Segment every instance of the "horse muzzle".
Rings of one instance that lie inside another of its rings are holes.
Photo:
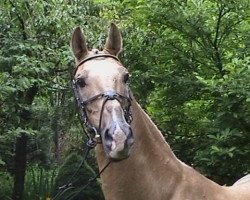
[[[112,127],[103,131],[102,138],[103,146],[106,154],[110,159],[115,160],[122,160],[128,157],[129,157],[130,151],[132,146],[134,142],[134,139],[133,134],[131,129],[129,125],[124,125],[124,127],[121,127],[117,125],[113,125]]]

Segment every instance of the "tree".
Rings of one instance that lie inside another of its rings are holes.
[[[13,197],[21,199],[27,162],[29,166],[35,163],[48,169],[52,164],[58,165],[72,150],[82,151],[84,137],[79,122],[70,83],[72,76],[73,62],[69,44],[72,30],[76,26],[81,26],[84,30],[90,47],[102,47],[106,31],[111,21],[116,22],[121,27],[124,40],[124,49],[120,59],[132,74],[131,86],[138,100],[159,125],[171,146],[180,159],[200,170],[209,177],[221,183],[229,184],[250,170],[249,163],[250,150],[248,145],[250,117],[249,104],[249,48],[250,12],[248,0],[239,1],[209,0],[165,1],[151,0],[133,1],[87,0],[83,2],[72,0],[46,1],[42,0],[28,1],[19,0],[15,1],[5,0],[0,3],[0,46],[0,119],[0,172],[10,172],[16,178]]]
[[[116,18],[125,29],[125,47],[124,60],[135,78],[131,81],[135,86],[135,94],[163,131],[167,139],[180,159],[195,167],[217,182],[230,184],[235,180],[249,171],[249,148],[245,141],[249,141],[249,93],[249,49],[249,1],[223,1],[219,0],[197,1],[145,1],[140,2],[124,1],[117,2],[109,1],[101,1],[104,7],[103,14],[107,19]],[[245,164],[238,166],[239,160],[244,160]]]
[[[14,1],[8,0],[1,2],[0,22],[1,30],[0,36],[1,38],[0,65],[1,71],[0,79],[1,85],[0,91],[1,103],[1,109],[0,113],[1,119],[1,147],[8,147],[8,151],[13,153],[6,156],[2,155],[0,159],[2,167],[14,174],[14,178],[13,199],[22,199],[27,161],[32,162],[39,162],[48,166],[54,153],[59,161],[60,140],[63,134],[71,129],[69,125],[74,124],[77,119],[75,116],[74,101],[69,82],[73,65],[71,53],[69,46],[70,37],[72,29],[81,22],[87,27],[91,25],[95,29],[99,27],[94,25],[91,21],[95,16],[98,11],[98,7],[93,5],[91,1],[86,1],[85,4],[81,4],[77,1],[49,1],[37,0],[32,2],[24,1]],[[55,152],[48,146],[44,147],[45,144],[50,145],[53,138],[55,143]],[[37,139],[44,134],[48,140],[42,143]],[[8,145],[15,140],[15,146]],[[79,11],[86,16],[79,15]],[[54,132],[54,137],[49,135]],[[0,150],[5,152],[5,148]],[[50,155],[46,154],[50,151]]]

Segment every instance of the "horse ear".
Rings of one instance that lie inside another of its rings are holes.
[[[111,27],[110,28],[108,37],[106,41],[106,43],[104,47],[104,50],[108,51],[111,54],[117,56],[120,52],[122,48],[122,37],[120,32],[117,26],[113,23],[111,23]]]
[[[72,50],[74,54],[75,58],[76,56],[77,61],[79,61],[81,60],[87,55],[88,51],[86,44],[86,40],[84,35],[81,30],[80,27],[76,27],[73,33],[71,43]]]

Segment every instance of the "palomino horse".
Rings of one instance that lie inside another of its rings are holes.
[[[221,186],[203,176],[190,167],[178,160],[156,126],[131,95],[127,84],[128,78],[128,71],[121,63],[117,57],[122,47],[122,40],[120,32],[116,25],[112,24],[109,33],[103,52],[95,49],[88,52],[84,35],[79,27],[75,29],[72,38],[72,47],[74,55],[76,59],[76,66],[74,78],[74,83],[76,88],[78,101],[80,102],[83,116],[89,129],[94,131],[97,136],[100,134],[100,140],[95,149],[99,168],[102,170],[109,160],[113,161],[101,175],[102,185],[104,195],[107,200],[250,200],[250,179],[249,175],[239,180],[233,186],[229,187]],[[133,117],[133,122],[131,119],[131,114]]]

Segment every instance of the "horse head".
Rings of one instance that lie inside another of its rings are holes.
[[[123,66],[118,58],[118,55],[122,48],[122,39],[120,31],[115,24],[112,24],[103,50],[93,49],[88,51],[85,36],[79,27],[75,28],[72,38],[71,44],[76,63],[73,83],[76,97],[82,112],[83,117],[89,129],[94,130],[96,136],[100,135],[102,145],[105,152],[108,157],[115,160],[121,160],[126,158],[129,156],[130,150],[134,142],[133,134],[130,125],[132,116],[130,111],[131,103],[131,97],[128,83],[129,75],[128,70]]]

